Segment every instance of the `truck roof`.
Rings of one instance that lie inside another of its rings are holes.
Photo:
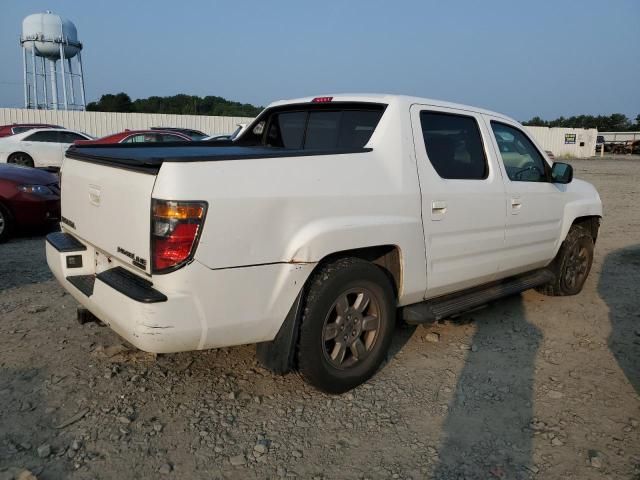
[[[332,102],[366,102],[404,105],[408,108],[414,104],[427,105],[446,108],[450,108],[490,115],[512,121],[517,122],[517,121],[506,115],[496,112],[472,106],[428,98],[394,94],[378,93],[336,93],[311,96],[294,99],[281,100],[271,103],[268,107],[281,106],[291,104],[307,103],[311,102],[315,98],[330,97]]]

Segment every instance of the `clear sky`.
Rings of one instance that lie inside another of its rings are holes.
[[[402,93],[471,104],[505,113],[523,121],[535,115],[550,119],[561,115],[625,113],[633,119],[640,111],[640,0],[580,1],[541,0],[531,1],[503,0],[466,1],[296,0],[241,1],[167,0],[3,0],[0,15],[0,106],[23,105],[21,54],[18,42],[23,16],[49,9],[75,22],[82,42],[88,100],[96,100],[103,93],[127,92],[133,98],[181,93],[222,96],[229,99],[263,105],[278,99],[334,92],[381,92]]]

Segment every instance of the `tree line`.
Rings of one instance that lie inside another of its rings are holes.
[[[122,92],[115,94],[105,94],[96,102],[89,103],[86,109],[90,111],[111,112],[156,113],[171,114],[226,116],[235,116],[256,117],[263,107],[231,101],[217,96],[207,96],[203,97],[181,94],[163,97],[157,96],[132,100],[128,94]]]
[[[92,102],[87,105],[87,111],[151,113],[226,116],[239,116],[256,117],[263,107],[228,100],[222,97],[214,96],[201,97],[192,95],[181,94],[163,97],[157,96],[132,100],[128,94],[123,92],[115,94],[105,94],[96,102]],[[608,115],[582,115],[546,120],[536,116],[522,123],[528,126],[560,127],[571,128],[596,128],[600,131],[640,131],[640,114],[632,121],[626,115],[619,113]]]
[[[627,131],[640,131],[640,115],[637,115],[634,121],[630,120],[626,115],[619,113],[615,113],[607,116],[603,115],[594,116],[592,115],[582,115],[567,117],[560,117],[554,120],[547,121],[537,116],[523,123],[523,125],[530,126],[558,127],[571,128],[596,128],[601,132],[614,131],[618,132]]]

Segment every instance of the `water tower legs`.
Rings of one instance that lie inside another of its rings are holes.
[[[64,108],[66,110],[68,110],[68,104],[67,95],[66,82],[65,64],[64,48],[62,43],[60,43],[60,48],[59,46],[60,52],[61,71],[62,85],[63,92]]]
[[[75,107],[74,81],[73,78],[75,77],[74,76],[72,68],[72,63],[70,58],[67,58],[67,63],[69,71],[70,94],[71,105]]]
[[[55,60],[49,60],[50,69],[52,100],[52,106],[54,110],[58,110],[58,104],[56,70],[56,64]]]
[[[43,80],[44,105],[44,108],[47,109],[49,108],[48,102],[47,85],[46,65],[44,57],[41,57],[41,68]]]
[[[35,53],[35,49],[31,50],[32,56],[31,61],[32,59],[32,74],[33,84],[34,104],[34,108],[39,108],[38,96],[37,87],[37,77],[36,66]]]
[[[77,56],[79,69],[80,83],[80,88],[82,100],[82,109],[86,111],[86,109],[85,87],[84,82],[83,69],[81,56],[81,52],[79,51],[78,50]]]
[[[29,108],[29,102],[28,83],[27,62],[26,53],[26,49],[23,48],[23,70],[24,92],[24,104],[25,108]]]

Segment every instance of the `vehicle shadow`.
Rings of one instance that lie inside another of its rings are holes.
[[[598,293],[609,309],[609,318],[611,325],[611,331],[608,341],[608,346],[627,378],[634,388],[640,395],[640,244],[611,252],[605,257],[598,285]]]
[[[44,232],[34,237],[34,232],[22,232],[21,234],[10,239],[5,243],[0,244],[0,292],[6,290],[30,284],[45,282],[54,278],[46,263]]]
[[[442,430],[443,438],[440,444],[438,460],[432,478],[528,478],[532,473],[528,470],[532,464],[532,433],[529,428],[532,418],[535,360],[542,336],[537,327],[527,322],[522,296],[518,295],[498,302],[488,309],[473,314],[477,330],[474,335],[464,366],[459,376]],[[457,321],[464,321],[469,318],[469,313]]]

